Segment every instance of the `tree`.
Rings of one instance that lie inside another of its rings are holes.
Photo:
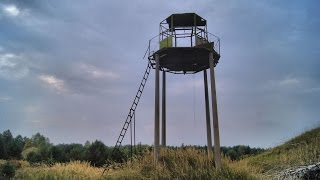
[[[50,158],[50,154],[49,150],[52,145],[49,140],[49,139],[45,137],[39,133],[33,135],[31,139],[26,139],[24,144],[23,151],[23,155],[25,159],[29,153],[29,152],[33,152],[31,150],[36,148],[37,150],[36,152],[40,154],[42,159],[44,160],[48,160]]]
[[[67,159],[64,152],[62,147],[60,146],[62,145],[58,145],[56,146],[52,146],[49,150],[50,157],[54,159],[57,162],[63,162],[67,161]]]
[[[84,159],[85,155],[85,151],[86,153],[85,149],[82,144],[70,144],[69,159],[72,160],[84,160],[85,158]]]
[[[11,143],[13,141],[13,137],[11,131],[9,130],[5,130],[7,131],[4,131],[2,135],[3,139],[6,144]]]
[[[33,141],[32,139],[27,138],[26,137],[25,142],[23,149],[24,150],[28,149],[32,147],[36,147],[36,146]]]
[[[13,143],[11,144],[9,148],[10,150],[10,156],[17,159],[21,159],[22,156],[21,155],[24,145],[24,140],[21,135],[18,135],[17,137],[13,139]]]
[[[90,141],[87,140],[85,143],[84,147],[87,148],[89,148],[91,145]]]
[[[4,145],[4,148],[6,153],[8,157],[6,158],[10,158],[11,156],[10,146],[12,146],[13,142],[13,137],[11,132],[9,131],[11,130],[7,130],[3,132],[2,137]]]
[[[5,143],[4,142],[1,133],[0,136],[0,159],[7,159],[8,157],[7,152],[5,147]]]
[[[231,160],[235,161],[233,160],[238,160],[239,158],[239,154],[233,149],[229,149],[226,154],[226,156],[228,156]]]
[[[91,165],[101,167],[99,166],[103,166],[105,163],[107,155],[106,150],[106,146],[100,141],[96,140],[96,141],[92,143],[92,145],[88,148],[87,155],[87,160],[90,161]]]

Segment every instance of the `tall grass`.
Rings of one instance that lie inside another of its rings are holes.
[[[235,171],[230,169],[225,163],[225,159],[221,170],[216,170],[213,161],[208,161],[206,154],[204,151],[197,150],[193,148],[186,148],[184,149],[173,150],[167,149],[162,149],[160,155],[160,159],[158,163],[155,163],[154,161],[152,152],[147,153],[144,157],[133,159],[133,161],[126,164],[121,169],[115,170],[110,170],[106,176],[107,178],[116,179],[130,179],[134,178],[139,179],[239,179],[237,180],[246,179],[256,179],[245,171]]]
[[[97,168],[90,166],[90,163],[76,161],[64,164],[58,163],[52,166],[40,165],[37,167],[29,166],[19,169],[16,174],[15,178],[20,179],[218,179],[225,180],[229,179],[231,180],[235,179],[239,180],[256,179],[244,171],[234,171],[226,165],[227,160],[224,158],[222,170],[216,170],[213,161],[208,161],[205,151],[196,150],[193,148],[186,148],[177,150],[162,149],[160,159],[158,163],[154,162],[152,151],[146,153],[146,155],[142,157],[136,157],[119,167],[110,170],[102,176],[103,168]]]
[[[75,161],[73,162],[67,163],[65,164],[61,163],[57,163],[52,166],[42,165],[25,167],[18,170],[15,177],[17,179],[33,179],[37,180],[48,179],[82,179],[105,179],[101,176],[103,169],[101,168],[96,168],[91,166],[90,163],[86,162]]]

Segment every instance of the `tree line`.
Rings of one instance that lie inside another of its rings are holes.
[[[18,160],[23,159],[31,163],[54,163],[58,162],[62,163],[77,160],[90,162],[94,166],[102,166],[108,161],[115,161],[119,162],[128,160],[128,158],[134,155],[143,155],[143,153],[152,150],[152,146],[139,144],[133,150],[130,145],[121,146],[123,147],[116,153],[112,153],[114,147],[106,146],[102,141],[96,140],[93,142],[88,141],[84,144],[78,144],[74,143],[68,144],[59,144],[55,145],[50,142],[49,138],[37,133],[30,138],[19,135],[14,138],[10,130],[7,130],[0,134],[0,159],[6,159],[4,160],[14,159]],[[224,155],[229,157],[232,160],[238,160],[244,157],[264,151],[264,149],[258,148],[251,148],[247,146],[238,145],[240,146],[228,147],[222,147],[221,149]],[[206,146],[191,146],[197,149],[206,151]],[[171,146],[167,147],[173,149],[182,148],[187,148],[182,143],[181,147]]]

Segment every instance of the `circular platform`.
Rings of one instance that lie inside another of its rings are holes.
[[[160,70],[163,71],[179,74],[192,74],[209,68],[209,52],[213,52],[214,65],[216,66],[221,56],[214,50],[203,47],[169,47],[167,48],[163,48],[153,53],[149,60],[151,60],[152,67],[155,68],[155,54],[159,54]]]

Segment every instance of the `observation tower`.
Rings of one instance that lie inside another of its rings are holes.
[[[161,146],[166,146],[166,73],[181,74],[193,74],[203,71],[205,97],[205,104],[208,154],[208,158],[212,160],[212,145],[211,124],[208,87],[207,78],[207,69],[210,69],[211,94],[212,112],[214,143],[215,164],[218,169],[221,167],[221,161],[220,144],[218,118],[216,93],[215,80],[215,74],[214,69],[219,61],[220,57],[220,39],[207,31],[207,22],[205,19],[194,13],[185,13],[181,14],[172,14],[164,20],[160,22],[159,29],[159,34],[150,40],[147,52],[149,64],[155,71],[155,110],[154,133],[154,157],[156,162],[159,158],[160,146],[160,71],[162,71],[162,104],[161,121],[162,125],[161,132]]]

